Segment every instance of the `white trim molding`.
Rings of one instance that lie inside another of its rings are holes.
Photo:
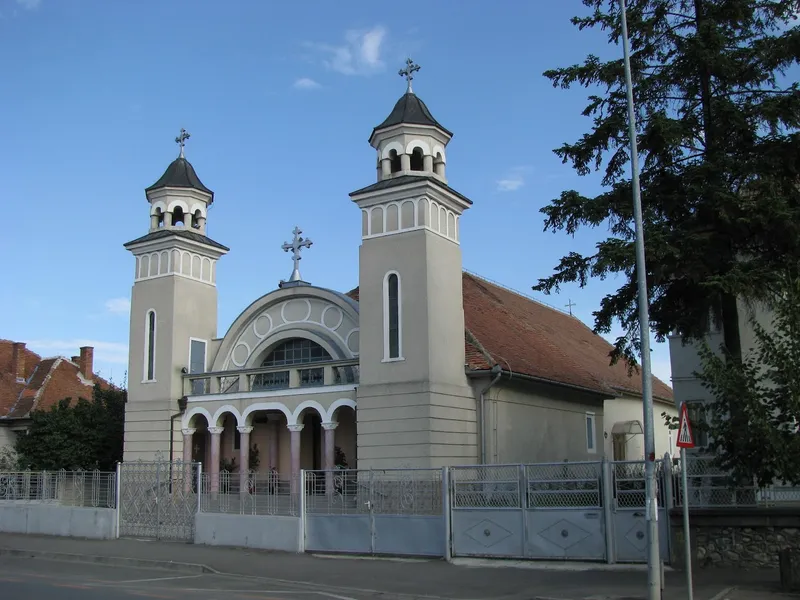
[[[395,270],[391,270],[384,274],[383,283],[383,362],[398,361],[404,360],[403,355],[403,330],[402,307],[403,302],[402,293],[402,284],[400,274]],[[396,278],[397,282],[397,328],[398,332],[397,349],[397,356],[391,356],[390,331],[390,315],[389,281],[393,274]]]

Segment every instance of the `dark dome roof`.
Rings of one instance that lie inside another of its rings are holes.
[[[403,123],[435,126],[452,137],[452,133],[435,120],[427,106],[417,95],[412,92],[407,92],[397,102],[389,116],[379,125],[374,129],[373,134],[379,130]]]
[[[167,187],[190,188],[211,194],[213,203],[213,192],[204,185],[200,180],[191,164],[184,157],[179,157],[170,164],[159,180],[144,191],[148,192]]]

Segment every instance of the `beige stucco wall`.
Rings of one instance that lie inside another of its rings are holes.
[[[502,381],[486,393],[487,420],[486,424],[487,446],[487,462],[495,464],[600,460],[603,455],[602,435],[603,427],[603,399],[599,396],[563,388],[525,383],[506,382]],[[595,414],[595,430],[596,452],[592,453],[587,450],[586,412]],[[476,397],[479,389],[486,386],[486,381],[476,381]]]
[[[607,399],[604,404],[604,440],[605,454],[610,460],[614,459],[612,430],[615,424],[630,421],[637,421],[643,425],[643,410],[642,399],[628,396],[617,398]],[[677,408],[673,405],[655,400],[654,405],[654,435],[656,456],[660,458],[667,452],[674,453],[674,433],[672,443],[670,445],[670,430],[666,425],[662,413],[666,412],[671,416],[677,416]],[[626,460],[644,460],[644,434],[626,436]]]

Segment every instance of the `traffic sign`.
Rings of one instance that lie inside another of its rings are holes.
[[[694,448],[695,445],[692,428],[688,416],[688,411],[686,403],[681,404],[678,434],[678,438],[676,444],[678,448]]]

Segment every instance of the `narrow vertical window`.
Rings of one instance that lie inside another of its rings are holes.
[[[155,381],[155,354],[156,332],[156,315],[155,311],[151,310],[147,312],[146,325],[146,335],[145,346],[146,350],[145,361],[145,381]]]
[[[399,277],[397,273],[392,272],[387,274],[384,280],[384,360],[398,359],[402,358],[401,338],[401,314],[400,310],[401,304],[400,295],[401,293]]]
[[[586,413],[585,419],[586,423],[586,429],[587,451],[589,453],[596,453],[597,449],[596,447],[595,428],[595,413]]]
[[[199,373],[204,373],[206,369],[206,341],[197,339],[190,338],[189,372],[192,374]],[[207,379],[196,379],[192,381],[192,394],[200,394],[207,393],[206,386]]]

